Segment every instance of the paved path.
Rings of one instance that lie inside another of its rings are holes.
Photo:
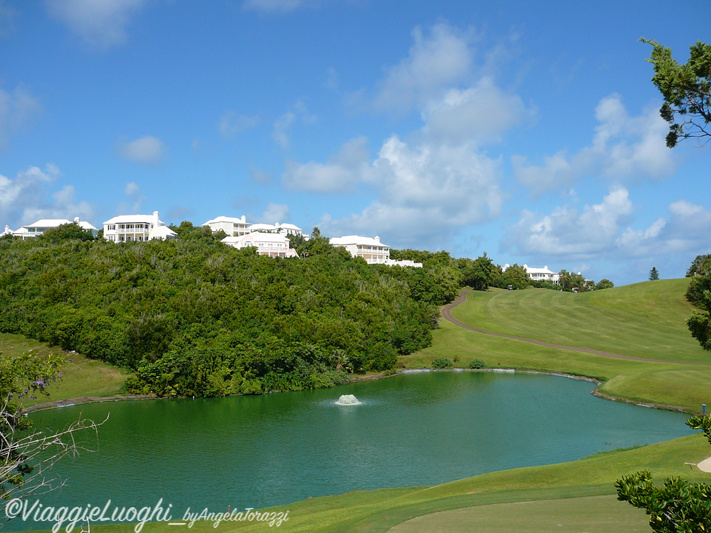
[[[451,310],[455,307],[465,302],[467,295],[472,289],[464,289],[460,293],[457,299],[442,308],[441,313],[444,319],[466,329],[483,334],[512,339],[542,346],[591,354],[614,358],[629,360],[648,362],[698,366],[711,366],[711,363],[701,362],[694,362],[674,361],[650,359],[630,356],[590,349],[561,345],[544,342],[511,335],[489,332],[478,329],[463,323],[457,320],[451,316]]]

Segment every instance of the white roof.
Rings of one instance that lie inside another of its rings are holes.
[[[1,234],[0,232],[0,237],[8,235],[13,235],[11,234],[16,233],[8,227],[10,226],[5,225],[5,228],[3,232]]]
[[[288,229],[302,231],[302,229],[297,226],[293,224],[288,223],[280,224],[278,222],[276,226],[280,229]]]
[[[273,231],[277,229],[276,226],[269,224],[260,223],[256,223],[249,226],[249,230],[254,232],[255,231],[263,230],[268,231]]]
[[[359,235],[349,235],[330,239],[330,243],[335,246],[359,245],[366,246],[372,246],[388,248],[390,247],[380,242],[378,237],[374,238],[358,236]]]
[[[149,236],[150,239],[161,237],[163,238],[177,236],[177,233],[172,230],[165,225],[161,225],[154,228],[150,231]]]
[[[33,227],[38,228],[54,228],[64,224],[68,224],[72,222],[67,219],[41,219],[33,223],[22,227],[29,228]]]
[[[94,230],[98,231],[98,228],[94,227],[93,225],[86,221],[82,221],[78,222],[78,224],[82,229],[92,231],[90,230]]]
[[[289,242],[287,237],[281,234],[267,233],[256,232],[252,232],[238,238],[243,241],[262,242],[266,243],[270,242],[279,243]]]
[[[554,272],[548,269],[547,265],[542,268],[529,267],[528,265],[524,265],[524,268],[528,274],[556,274],[556,272]]]
[[[154,215],[120,215],[112,218],[104,222],[104,224],[135,223],[153,223],[155,219]],[[164,224],[163,223],[159,221],[160,224]]]
[[[206,226],[215,223],[224,223],[222,222],[237,224],[250,224],[246,221],[245,216],[241,217],[242,218],[222,216],[219,216],[214,219],[208,221],[201,226]]]

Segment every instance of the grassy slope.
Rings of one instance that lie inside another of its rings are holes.
[[[688,361],[709,361],[708,355],[690,335],[685,323],[693,308],[683,297],[690,280],[686,278],[642,283],[607,290],[578,294],[540,289],[517,291],[496,290],[469,293],[467,305],[455,309],[452,314],[460,321],[486,331],[509,334],[551,343],[599,350],[631,356],[663,360]]]
[[[126,370],[117,368],[96,360],[92,360],[80,354],[65,353],[70,361],[59,370],[64,377],[51,387],[49,399],[42,397],[35,401],[31,400],[24,401],[27,407],[49,401],[54,401],[92,396],[109,396],[122,393],[125,380],[129,374]],[[30,351],[43,355],[51,353],[64,352],[58,348],[51,348],[46,345],[19,335],[7,334],[0,334],[0,354],[10,357]]]

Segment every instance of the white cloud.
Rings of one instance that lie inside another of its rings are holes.
[[[264,211],[261,215],[253,216],[248,216],[248,220],[255,220],[261,223],[271,224],[289,222],[290,210],[288,205],[284,204],[269,203]]]
[[[342,146],[338,153],[325,164],[315,162],[299,163],[288,161],[286,165],[286,170],[282,176],[282,182],[288,189],[323,193],[345,193],[352,192],[356,184],[367,181],[372,173],[369,162],[369,155],[367,147],[367,138],[359,137],[349,141]]]
[[[378,198],[362,212],[336,220],[327,215],[321,222],[322,230],[332,235],[353,233],[374,234],[397,240],[388,244],[439,247],[451,232],[463,226],[480,223],[499,215],[504,197],[499,187],[500,163],[477,152],[469,145],[427,145],[411,146],[392,136],[383,144],[378,157],[373,164],[373,172],[369,178],[371,185],[378,190]]]
[[[140,188],[135,182],[129,182],[124,189],[125,200],[118,205],[116,212],[118,214],[136,214],[140,213],[143,204],[147,198],[141,193]]]
[[[304,4],[304,0],[244,0],[243,5],[244,10],[251,10],[266,13],[283,13],[290,12],[295,10]]]
[[[161,140],[152,136],[145,136],[133,141],[121,143],[119,147],[120,152],[124,158],[137,162],[145,164],[154,164],[158,162],[164,157],[167,152],[167,148]]]
[[[657,109],[650,109],[636,117],[630,116],[623,104],[619,95],[612,95],[601,100],[596,109],[596,118],[599,122],[591,143],[572,156],[563,150],[551,156],[544,156],[544,165],[530,165],[526,157],[514,156],[512,162],[516,179],[535,194],[572,184],[585,175],[606,177],[616,182],[629,183],[648,178],[658,180],[672,175],[675,165],[673,154],[665,145],[665,136],[668,125],[660,118]]]
[[[7,224],[14,229],[18,229],[21,225],[31,223],[42,218],[63,218],[72,219],[77,216],[85,220],[90,220],[94,215],[94,209],[88,202],[76,202],[74,186],[66,185],[58,191],[50,194],[49,189],[52,183],[58,179],[60,173],[56,165],[49,164],[44,171],[37,167],[32,167],[20,172],[12,180],[0,174],[0,223]]]
[[[431,102],[423,115],[426,122],[423,132],[426,136],[439,140],[446,140],[453,142],[468,140],[494,142],[500,140],[500,135],[521,121],[523,117],[529,114],[519,96],[507,94],[497,87],[491,77],[484,77],[471,87],[465,90],[449,89],[441,100]]]
[[[275,120],[272,138],[277,145],[283,149],[288,149],[291,143],[290,136],[290,132],[291,128],[296,121],[300,120],[305,123],[309,123],[315,121],[316,117],[308,112],[305,104],[301,101],[297,101],[291,109],[279,117]]]
[[[577,257],[585,257],[601,253],[610,249],[623,228],[630,222],[633,208],[627,189],[620,186],[613,186],[600,204],[586,205],[582,211],[574,207],[567,206],[556,208],[551,214],[542,216],[527,210],[523,212],[520,220],[509,232],[508,241],[523,254],[547,256],[556,256],[565,255]]]
[[[428,35],[424,35],[420,27],[416,27],[412,33],[414,41],[407,58],[389,69],[384,79],[379,85],[379,89],[374,101],[375,108],[381,111],[392,112],[407,112],[414,106],[422,106],[430,101],[441,97],[444,88],[465,80],[471,74],[473,54],[469,47],[472,36],[468,33],[461,32],[446,23],[439,23],[433,27]]]
[[[132,16],[139,11],[146,4],[148,0],[46,0],[47,7],[51,15],[68,26],[71,31],[75,33],[88,43],[95,46],[104,47],[124,44],[127,39],[126,29]]]
[[[38,100],[22,87],[18,86],[11,93],[0,88],[0,148],[5,146],[11,136],[26,129],[40,113],[42,108]]]
[[[227,111],[221,118],[218,124],[218,128],[223,136],[229,137],[257,126],[260,122],[259,117],[251,117],[243,115],[238,115],[232,111]]]
[[[600,204],[585,207],[581,210],[565,206],[554,209],[552,213],[545,216],[524,210],[519,221],[507,234],[505,248],[513,248],[522,254],[548,259],[562,256],[571,260],[591,258],[601,260],[606,257],[622,258],[657,257],[673,254],[685,254],[693,256],[700,250],[708,248],[708,236],[711,232],[711,210],[684,200],[674,202],[668,206],[669,216],[659,217],[646,228],[636,230],[632,225],[633,206],[626,188],[614,185]]]

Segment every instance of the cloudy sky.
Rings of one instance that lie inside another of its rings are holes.
[[[485,252],[496,261],[579,271],[595,281],[605,277],[620,285],[645,280],[654,265],[663,278],[682,277],[695,255],[711,252],[711,146],[688,141],[672,151],[665,147],[666,124],[658,117],[661,96],[651,83],[650,46],[638,41],[643,35],[670,47],[679,61],[686,62],[690,43],[710,40],[711,3],[681,0],[671,13],[668,2],[504,2],[379,0],[0,0],[0,227],[16,228],[44,217],[83,218],[98,226],[113,215],[159,211],[163,222],[201,224],[217,215],[245,216],[252,222],[292,222],[308,232],[317,225],[325,235],[377,235],[393,248],[446,249],[455,257],[476,257]]]

